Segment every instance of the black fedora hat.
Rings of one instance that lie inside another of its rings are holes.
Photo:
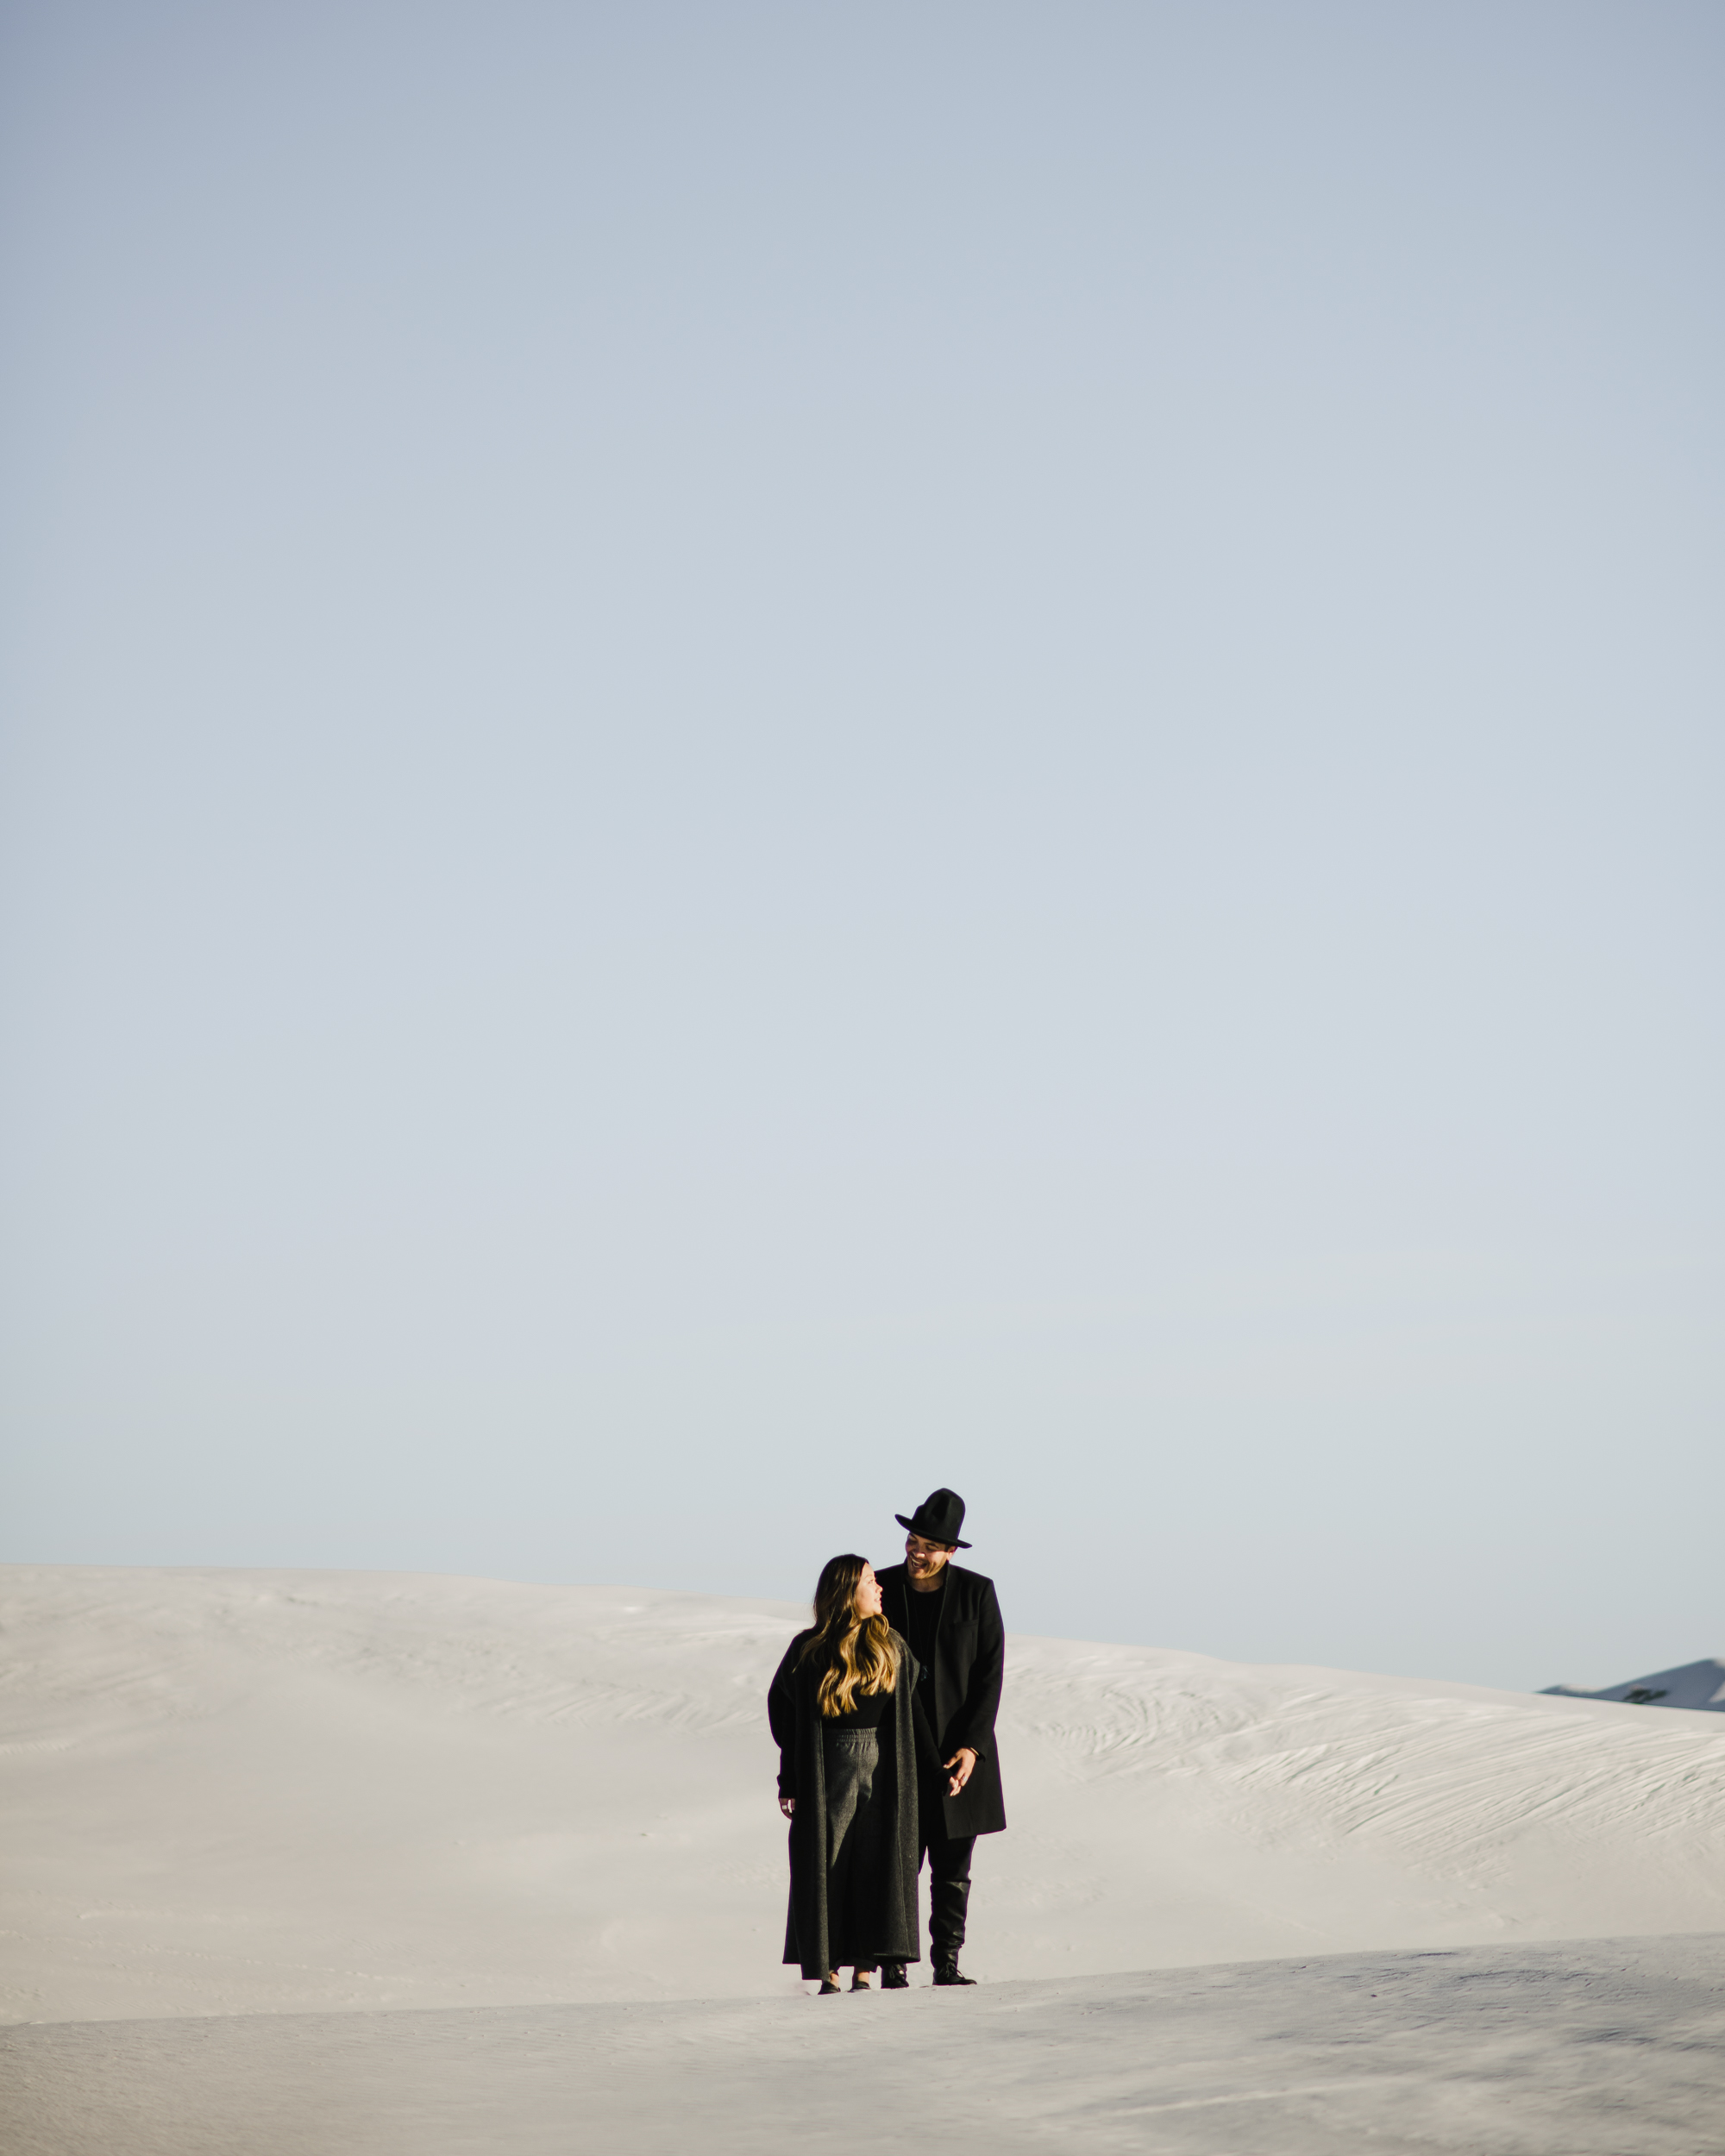
[[[913,1516],[894,1515],[900,1526],[926,1540],[967,1549],[972,1545],[960,1538],[958,1531],[964,1522],[965,1503],[952,1489],[937,1489],[916,1510]]]

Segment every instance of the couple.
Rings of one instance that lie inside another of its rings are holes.
[[[811,1627],[794,1638],[769,1688],[768,1721],[780,1750],[779,1798],[790,1825],[791,1891],[784,1959],[834,1994],[839,1966],[852,1967],[852,1990],[867,1990],[878,1966],[883,1989],[907,1988],[906,1964],[919,1959],[917,1881],[924,1853],[931,1858],[931,1938],[937,1986],[970,1984],[959,1970],[975,1839],[1006,1827],[994,1727],[1001,1690],[1005,1635],[993,1582],[949,1562],[963,1542],[964,1503],[944,1488],[898,1524],[907,1529],[905,1562],[875,1574],[865,1557],[841,1554],[822,1568]]]

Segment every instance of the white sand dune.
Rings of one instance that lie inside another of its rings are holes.
[[[1186,2156],[1703,2156],[1719,2149],[1725,2086],[1725,1936],[1247,1964],[906,1995],[66,2023],[0,2030],[9,2156],[797,2156],[883,2144],[989,2156],[1026,2152],[1157,2152]]]
[[[6,1656],[0,1748],[4,2017],[13,2021],[786,1996],[800,1989],[780,1963],[786,1860],[762,1701],[768,1675],[800,1613],[793,1607],[618,1589],[559,1589],[406,1576],[9,1567],[0,1572]],[[1281,1957],[1725,1930],[1725,1735],[1717,1716],[1296,1668],[1238,1666],[1188,1654],[1013,1638],[1001,1735],[1012,1829],[981,1845],[969,1968],[998,1984]]]

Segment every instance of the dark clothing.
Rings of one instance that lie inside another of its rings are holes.
[[[799,1965],[805,1977],[821,1977],[841,1964],[868,1968],[882,1961],[919,1959],[917,1882],[919,1863],[918,1784],[919,1759],[925,1776],[935,1764],[932,1738],[915,1695],[919,1665],[901,1639],[900,1677],[873,1730],[821,1716],[816,1696],[820,1667],[797,1664],[809,1633],[794,1638],[768,1689],[768,1722],[781,1752],[779,1792],[796,1800],[789,1835],[791,1886],[783,1960]]]
[[[945,1597],[946,1568],[943,1568],[939,1587],[932,1592],[919,1592],[906,1583],[906,1621],[901,1627],[922,1669],[921,1683],[926,1686],[932,1680],[934,1649]]]
[[[875,1730],[879,1728],[892,1706],[894,1695],[890,1692],[857,1696],[850,1710],[838,1716],[823,1716],[823,1730],[827,1733],[840,1730]]]
[[[976,1836],[924,1840],[919,1837],[930,1865],[930,1934],[932,1952],[937,1961],[949,1955],[956,1956],[964,1944],[971,1864]]]
[[[962,1747],[975,1751],[978,1758],[968,1784],[957,1796],[946,1796],[944,1776],[926,1825],[935,1838],[962,1839],[1001,1831],[1007,1826],[994,1727],[1003,1683],[1004,1629],[993,1581],[949,1561],[943,1572],[944,1587],[938,1595],[919,1595],[910,1586],[903,1563],[878,1572],[887,1620],[906,1637],[920,1619],[914,1604],[932,1604],[931,1677],[919,1686],[919,1700],[927,1703],[938,1758],[944,1763]]]
[[[930,1940],[934,1959],[957,1956],[964,1944],[970,1871],[976,1836],[945,1837],[941,1832],[944,1796],[950,1777],[944,1772],[919,1777],[919,1865],[925,1858],[929,1871]],[[919,1696],[927,1703],[932,1720],[934,1651],[944,1603],[949,1565],[941,1572],[939,1587],[930,1592],[919,1592],[906,1583],[907,1636],[922,1667]]]
[[[880,1950],[873,1904],[881,1876],[882,1831],[888,1806],[875,1801],[875,1784],[881,1758],[878,1728],[843,1727],[828,1719],[822,1737],[828,1842],[826,1967],[877,1965]]]

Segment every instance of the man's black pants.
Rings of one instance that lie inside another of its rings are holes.
[[[925,1854],[929,1868],[930,1939],[935,1959],[956,1956],[964,1943],[971,1861],[976,1839],[975,1835],[951,1838],[930,1835],[925,1831],[919,1833],[919,1871]],[[938,1821],[940,1815],[938,1798],[934,1804],[919,1807],[924,1819]]]

